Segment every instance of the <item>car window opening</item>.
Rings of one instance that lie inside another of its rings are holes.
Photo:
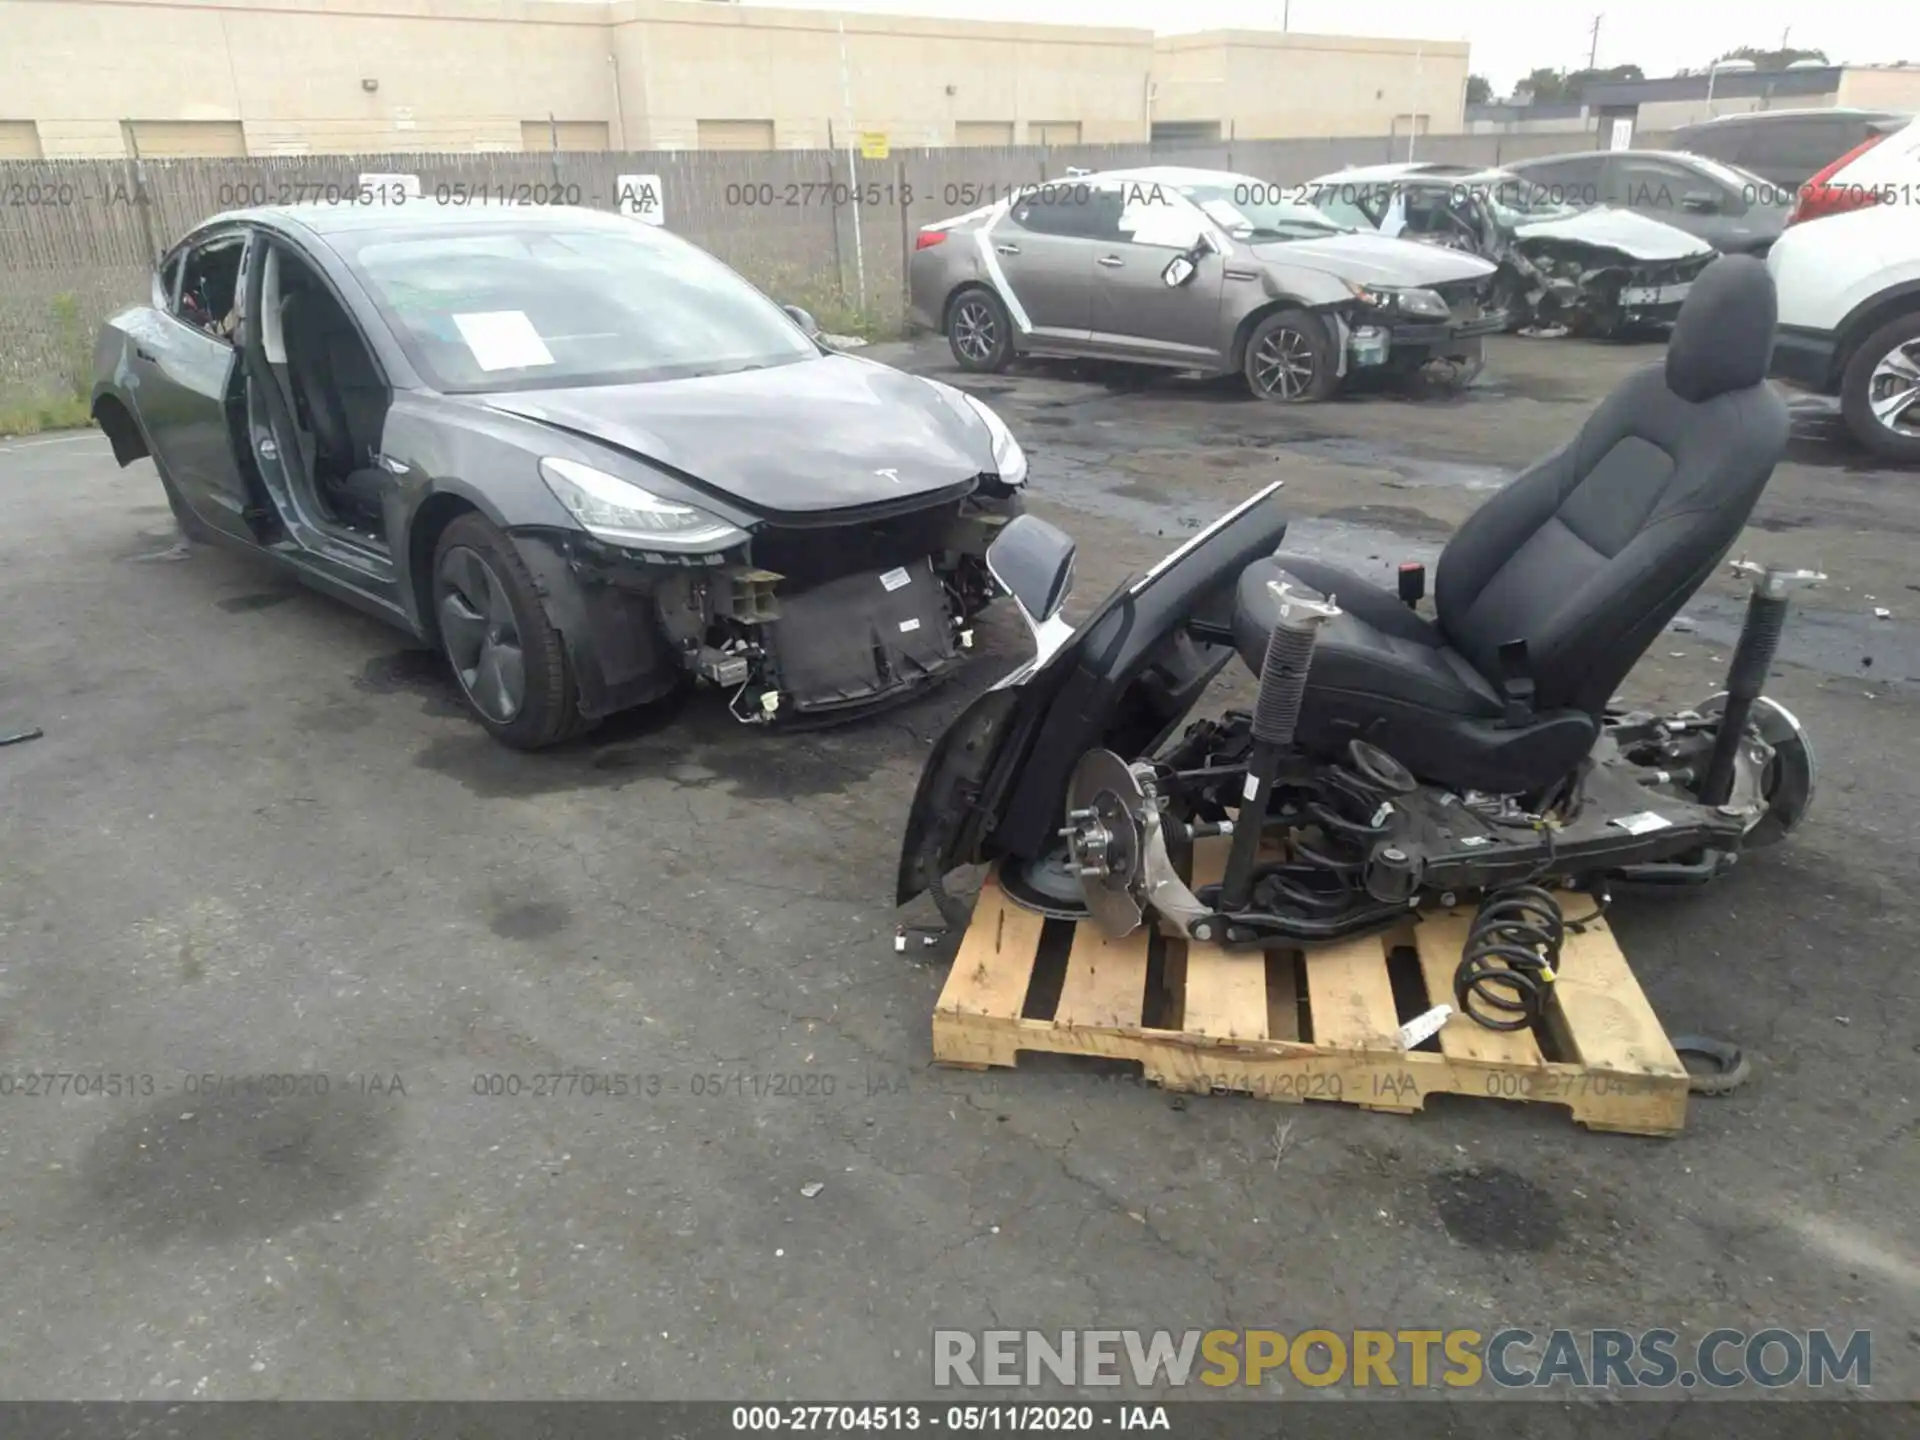
[[[242,236],[230,236],[194,247],[185,257],[183,280],[172,307],[175,317],[215,338],[230,341],[237,322],[238,283],[245,242]]]

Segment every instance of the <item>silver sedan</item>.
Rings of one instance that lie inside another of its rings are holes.
[[[1478,364],[1481,336],[1503,329],[1506,317],[1490,304],[1495,266],[1472,255],[1356,231],[1288,199],[1283,186],[1230,172],[1154,167],[1074,176],[1023,190],[994,204],[921,229],[910,267],[910,320],[946,335],[958,365],[972,371],[999,371],[1019,355],[1040,354],[1108,358],[1209,374],[1243,373],[1256,396],[1290,402],[1328,399],[1356,369],[1412,370],[1436,358]]]

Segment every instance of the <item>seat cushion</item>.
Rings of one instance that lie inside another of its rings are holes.
[[[1594,717],[1578,711],[1541,712],[1531,724],[1509,729],[1503,722],[1505,708],[1495,688],[1446,643],[1440,631],[1386,591],[1344,570],[1283,554],[1252,563],[1238,581],[1233,621],[1236,649],[1257,675],[1279,607],[1268,582],[1289,577],[1302,588],[1334,596],[1343,614],[1320,627],[1295,738],[1302,750],[1325,759],[1337,758],[1353,738],[1365,739],[1395,757],[1419,778],[1461,791],[1533,794],[1564,777],[1592,747],[1598,728]]]
[[[1269,585],[1283,579],[1323,596],[1332,593],[1343,614],[1321,626],[1312,660],[1307,701],[1302,713],[1302,731],[1311,731],[1316,702],[1337,696],[1371,696],[1446,715],[1498,718],[1504,709],[1497,693],[1443,642],[1441,633],[1392,594],[1344,570],[1300,557],[1282,555],[1250,565],[1238,582],[1234,615],[1235,643],[1242,657],[1257,676],[1280,605]]]

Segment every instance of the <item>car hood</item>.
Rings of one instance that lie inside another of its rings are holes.
[[[1522,240],[1546,239],[1568,241],[1619,251],[1638,261],[1678,260],[1707,252],[1712,248],[1699,238],[1671,225],[1626,210],[1601,206],[1561,218],[1523,223],[1515,227],[1515,236]]]
[[[992,440],[984,421],[925,380],[855,356],[827,355],[815,360],[709,377],[496,394],[478,397],[488,407],[571,432],[656,463],[765,515],[802,514],[894,503],[951,489],[993,469]]]
[[[1288,241],[1264,241],[1251,245],[1252,253],[1262,261],[1276,264],[1304,266],[1359,283],[1387,286],[1419,286],[1482,278],[1493,273],[1495,267],[1479,257],[1447,247],[1364,233],[1335,233],[1322,238]]]

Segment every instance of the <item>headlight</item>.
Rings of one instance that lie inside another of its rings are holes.
[[[582,463],[559,457],[545,457],[539,463],[540,474],[554,496],[589,534],[615,544],[700,552],[724,549],[746,538],[742,530],[692,506],[658,496],[640,486]]]
[[[1027,474],[1028,464],[1023,450],[1006,425],[990,407],[965,392],[958,392],[984,421],[991,437],[996,470],[1001,481],[1008,486],[1019,486],[1024,484]]]
[[[1451,312],[1447,302],[1437,293],[1428,289],[1412,288],[1371,287],[1348,282],[1348,287],[1361,302],[1380,310],[1408,315],[1439,319],[1449,318]]]

